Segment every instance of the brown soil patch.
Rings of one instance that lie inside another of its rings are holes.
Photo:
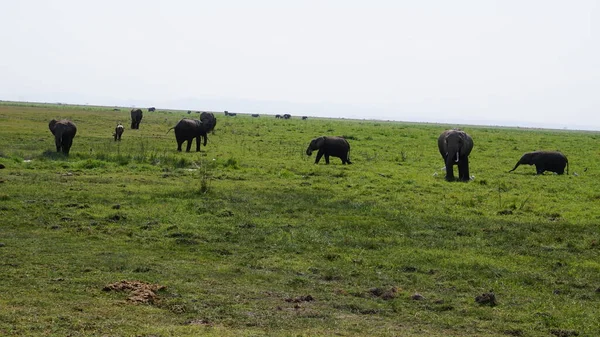
[[[161,285],[155,284],[151,284],[140,281],[126,281],[125,280],[114,283],[108,285],[103,288],[104,291],[115,291],[130,292],[127,300],[135,303],[139,303],[154,304],[158,302],[159,296],[155,293],[167,287]]]

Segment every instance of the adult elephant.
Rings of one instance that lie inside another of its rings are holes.
[[[196,151],[199,152],[200,150],[200,146],[201,138],[204,137],[204,147],[207,143],[207,133],[211,131],[211,125],[207,122],[203,122],[202,120],[189,119],[185,118],[176,123],[178,124],[169,130],[174,129],[175,134],[177,143],[177,151],[182,152],[182,144],[187,141],[186,152],[190,151],[193,140],[196,139]],[[212,128],[214,128],[213,124]],[[215,123],[216,125],[216,118]]]
[[[76,136],[77,128],[75,124],[69,120],[64,119],[59,121],[52,119],[49,123],[49,128],[55,138],[55,143],[57,152],[61,152],[68,156],[72,144],[73,138]]]
[[[453,166],[455,163],[458,167],[458,181],[470,181],[468,157],[472,150],[473,146],[473,140],[468,134],[461,130],[454,129],[444,131],[438,138],[438,145],[439,151],[444,161],[446,169],[446,175],[445,179],[448,181],[454,181]]]
[[[139,129],[139,125],[142,119],[143,115],[143,113],[141,109],[132,109],[131,112],[131,129]]]
[[[148,108],[148,111],[151,112],[155,112],[156,110],[156,108],[155,107],[152,107]]]
[[[315,164],[318,164],[322,156],[326,156],[325,157],[326,164],[329,164],[329,157],[331,156],[340,158],[342,160],[342,164],[352,164],[349,158],[350,145],[347,140],[342,137],[328,136],[323,136],[314,139],[311,141],[305,153],[310,156],[314,150],[318,150],[315,162]]]
[[[568,175],[568,160],[566,156],[560,152],[556,151],[536,151],[530,152],[524,154],[516,164],[513,169],[508,172],[514,171],[519,165],[535,165],[537,174],[542,174],[546,171],[554,172],[558,174],[564,174],[565,168],[566,166],[567,170]]]

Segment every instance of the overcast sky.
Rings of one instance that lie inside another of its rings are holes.
[[[156,1],[4,0],[0,5],[0,100],[17,100],[172,108],[199,110],[280,113],[342,117],[444,122],[600,129],[600,0],[497,0],[426,0],[420,1],[282,0]]]

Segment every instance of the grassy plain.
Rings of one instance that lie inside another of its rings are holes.
[[[166,133],[180,118],[198,116],[180,111],[145,112],[139,130],[129,130],[129,109],[5,103],[0,104],[0,163],[7,168],[0,170],[0,335],[13,336],[526,336],[600,336],[600,170],[600,133],[592,132],[461,126],[475,140],[469,168],[475,179],[468,183],[446,183],[435,139],[444,129],[457,126],[316,118],[280,120],[268,115],[227,117],[218,113],[215,131],[201,152],[177,153],[173,131]],[[343,166],[336,157],[330,165],[316,165],[304,152],[311,139],[321,135],[344,135],[350,140],[352,165]],[[560,150],[570,158],[570,175],[535,175],[534,167],[524,166],[508,174],[522,153],[538,149]],[[79,129],[69,157],[56,154],[48,122],[51,118],[70,118]],[[127,300],[128,293],[102,290],[108,285],[123,280],[138,281],[164,286],[148,304]],[[121,142],[114,142],[111,135],[118,120],[127,126]],[[476,303],[475,297],[494,290],[496,305]]]

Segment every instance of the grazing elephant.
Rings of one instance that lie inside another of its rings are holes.
[[[560,152],[556,151],[535,151],[526,153],[522,156],[513,169],[508,172],[514,171],[519,165],[523,164],[531,165],[535,165],[537,174],[542,174],[546,171],[550,171],[559,174],[563,174],[566,166],[568,175],[568,160],[565,155]]]
[[[250,116],[255,117],[259,117],[259,114],[253,114]]]
[[[59,121],[52,119],[49,123],[49,128],[55,138],[55,143],[57,152],[62,152],[66,155],[68,155],[71,147],[73,139],[76,134],[77,129],[76,125],[72,122],[68,120],[64,119]]]
[[[316,157],[315,164],[318,164],[323,154],[325,157],[326,164],[329,164],[329,157],[331,156],[340,158],[342,160],[342,164],[352,164],[349,158],[350,145],[347,140],[342,137],[328,136],[324,136],[313,139],[306,150],[306,154],[310,156],[314,150],[319,150]]]
[[[439,151],[444,161],[446,169],[446,181],[454,181],[453,166],[455,163],[458,167],[458,180],[463,181],[470,181],[468,157],[473,147],[473,140],[468,134],[463,131],[456,129],[444,131],[438,138],[438,145]]]
[[[302,116],[302,120],[306,120],[309,118],[306,116]]]
[[[172,129],[174,129],[175,134],[178,147],[177,146],[177,151],[182,152],[182,144],[187,140],[186,152],[190,151],[193,140],[196,139],[196,151],[200,152],[200,146],[201,138],[204,137],[204,147],[207,143],[207,134],[213,129],[216,124],[216,119],[214,119],[213,124],[208,118],[204,121],[184,118],[177,123],[177,125],[168,130],[167,133]]]
[[[279,119],[283,117],[279,114],[277,114],[276,113],[275,118]]]
[[[139,129],[139,125],[142,119],[143,115],[143,113],[141,109],[132,109],[131,112],[131,129]]]
[[[149,109],[148,107],[148,112],[155,112],[156,108],[154,107],[150,107]]]
[[[289,114],[284,114],[283,117],[285,119],[290,119],[291,117],[291,115]]]
[[[115,130],[114,134],[113,134],[115,142],[116,140],[120,141],[121,139],[121,137],[124,131],[124,126],[119,122],[116,127]]]

